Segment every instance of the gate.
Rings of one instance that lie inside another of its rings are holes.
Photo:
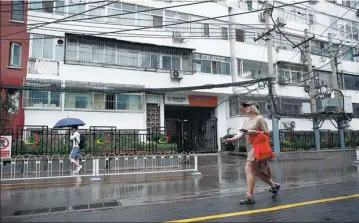
[[[166,126],[167,134],[172,142],[176,143],[181,151],[185,152],[206,153],[218,152],[217,137],[217,119],[213,118],[209,119],[194,118],[190,120],[170,119],[166,119]]]

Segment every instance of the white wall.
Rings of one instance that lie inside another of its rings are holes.
[[[25,109],[25,125],[43,125],[47,126],[51,128],[55,125],[57,121],[61,119],[70,117],[75,118],[79,118],[87,124],[83,128],[88,128],[91,126],[115,126],[119,129],[146,129],[146,117],[144,112],[140,113],[109,112],[99,112],[77,111],[53,111],[43,110]]]

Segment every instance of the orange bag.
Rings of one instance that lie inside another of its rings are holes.
[[[265,134],[261,132],[261,133],[258,134],[254,136],[249,136],[249,138],[248,138],[253,147],[256,161],[259,161],[264,160],[270,158],[274,158],[275,156],[271,149],[269,141],[269,137]]]

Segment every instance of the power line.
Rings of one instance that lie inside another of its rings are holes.
[[[34,29],[42,27],[49,24],[56,23],[66,20],[66,19],[74,17],[91,11],[95,10],[99,8],[113,3],[112,1],[109,2],[103,5],[95,7],[96,8],[90,9],[79,13],[73,14],[75,15],[70,15],[70,16],[53,21],[45,23],[46,24],[38,25],[38,26],[27,29],[13,33],[3,36],[1,36],[1,38],[10,36],[18,34],[24,32]]]
[[[293,56],[288,62],[292,61],[299,53],[299,52]],[[349,9],[341,16],[344,17],[350,10]],[[327,27],[327,29],[323,31],[320,35],[323,35],[328,29]],[[336,20],[335,22],[333,22],[329,27],[328,25],[329,28],[337,22]],[[359,3],[359,2],[357,3],[358,5]]]
[[[332,62],[335,59],[330,59],[330,61],[319,67],[315,69],[315,70],[319,70]],[[351,49],[348,50],[343,53],[342,53],[336,57],[338,58],[342,56],[343,56],[351,51]],[[305,79],[299,82],[303,82],[311,79],[312,78],[308,78],[306,79]],[[303,76],[310,74],[311,72],[308,72],[302,75]],[[359,46],[359,43],[354,46],[351,48],[354,48],[358,46]],[[289,81],[294,80],[294,78],[290,78],[292,79],[289,79]],[[314,70],[313,70],[312,72],[314,72]],[[343,47],[342,45],[341,48]]]
[[[52,8],[54,9],[59,8],[63,8],[75,6],[82,5],[92,4],[103,3],[108,2],[108,0],[102,0],[98,1],[94,1],[81,3],[71,4],[59,6],[48,7],[32,9],[33,8],[28,8],[28,11],[35,11],[47,9]],[[10,4],[1,4],[4,5],[9,5],[11,6],[15,4],[16,5],[20,5],[24,4],[25,5],[29,5],[37,3],[43,3],[42,1],[34,2],[29,1],[29,2],[22,1],[22,3],[21,4],[14,3],[17,2],[18,1],[14,1]],[[3,10],[5,11],[0,11],[1,12],[10,12],[21,11],[25,11],[23,10]],[[57,1],[51,1],[54,3]],[[112,1],[115,2],[119,2],[117,1]]]
[[[23,32],[42,27],[49,24],[58,23],[62,21],[65,21],[70,18],[89,12],[105,6],[109,5],[113,3],[112,1],[109,2],[103,5],[78,13],[74,14],[70,16],[46,23],[26,30],[20,31],[3,36],[1,36],[1,38],[17,34]],[[117,15],[124,15],[136,13],[152,11],[162,9],[174,8],[178,7],[187,6],[205,3],[209,2],[213,2],[211,0],[209,1],[203,1],[199,2],[191,3],[180,5],[171,6],[159,8],[154,9],[144,10],[133,12],[121,13]],[[92,17],[91,19],[99,18],[104,17],[111,17],[109,16],[98,16],[96,17]],[[114,16],[116,15],[112,15],[110,16]],[[84,19],[87,20],[88,18]]]

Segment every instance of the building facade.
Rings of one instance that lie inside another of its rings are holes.
[[[23,1],[1,1],[1,43],[1,53],[0,80],[1,84],[18,85],[22,84],[27,74],[27,70],[29,46],[29,35],[26,31],[27,27],[27,4]],[[1,96],[5,97],[9,96],[17,101],[16,106],[17,110],[14,114],[12,111],[9,115],[2,115],[1,117],[10,121],[3,122],[6,123],[5,129],[11,129],[15,130],[17,126],[24,125],[24,112],[22,104],[22,94],[11,91],[6,91],[2,88]]]
[[[261,5],[256,1],[229,1],[225,4],[210,2],[191,4],[183,2],[153,1],[136,1],[124,0],[112,4],[100,2],[74,1],[43,1],[29,4],[27,27],[30,37],[27,81],[35,80],[62,86],[84,89],[89,86],[97,87],[102,86],[141,88],[164,88],[185,87],[232,82],[230,46],[235,48],[237,64],[236,79],[241,80],[269,77],[266,48],[264,40],[254,41],[255,37],[264,32],[263,15],[259,12],[241,15],[239,14],[260,9]],[[215,88],[217,89],[194,90],[160,94],[142,93],[120,94],[95,93],[90,90],[77,93],[61,93],[42,91],[24,91],[23,106],[25,110],[25,125],[42,125],[52,127],[60,118],[71,117],[81,118],[89,126],[111,126],[121,129],[139,129],[144,130],[163,127],[174,133],[194,135],[193,140],[202,145],[211,143],[213,151],[220,150],[219,138],[239,128],[243,122],[245,117],[239,112],[239,105],[242,101],[254,100],[259,102],[262,112],[266,114],[266,90],[227,99],[233,93],[232,88]],[[292,47],[292,42],[299,43],[304,40],[304,28],[316,37],[311,42],[313,65],[322,85],[330,84],[330,68],[328,52],[332,50],[328,45],[328,33],[333,33],[333,43],[342,54],[338,68],[341,86],[345,95],[352,97],[354,118],[349,128],[359,130],[359,88],[354,83],[359,80],[359,57],[354,57],[358,53],[359,5],[347,1],[319,1],[314,4],[308,3],[280,8],[273,11],[273,19],[286,24],[280,32],[273,33],[274,41],[273,54],[278,81],[276,88],[280,109],[288,114],[292,114],[294,118],[281,118],[280,128],[286,128],[286,122],[295,121],[297,130],[312,130],[312,121],[297,118],[303,102],[309,102],[309,95],[304,91],[307,75],[307,65],[303,64],[300,50]],[[228,5],[234,8],[235,30],[229,33]],[[323,125],[323,129],[335,129],[331,123],[326,121]],[[235,38],[235,45],[230,44],[229,38]],[[274,6],[288,3],[275,1]],[[69,16],[68,21],[58,21]],[[46,26],[37,27],[45,22]]]

